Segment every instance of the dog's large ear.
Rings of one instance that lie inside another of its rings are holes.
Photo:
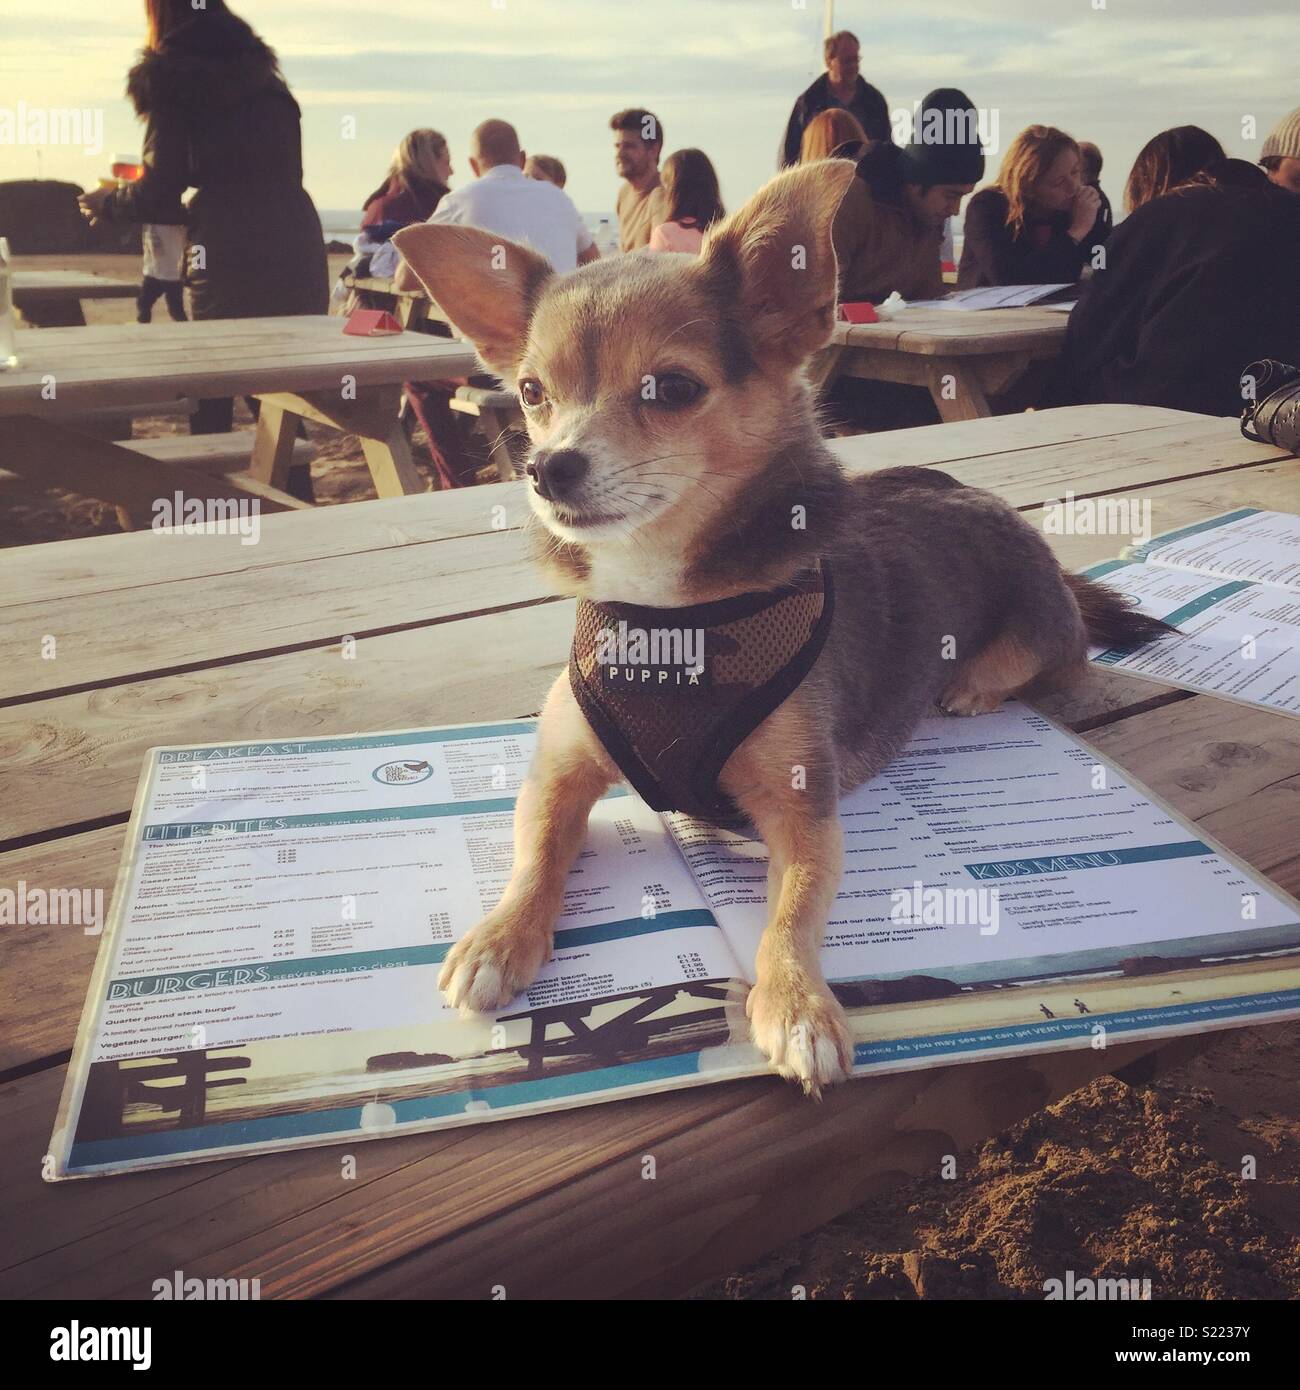
[[[855,174],[855,164],[845,159],[815,161],[782,173],[765,185],[750,201],[710,231],[701,250],[701,268],[723,300],[739,304],[745,317],[744,327],[755,354],[795,365],[829,341],[837,292],[837,269],[831,234],[832,220]]]
[[[540,288],[554,272],[548,261],[536,251],[479,228],[448,224],[416,224],[397,231],[392,238],[395,246],[458,332],[469,339],[490,369],[509,380],[522,356],[532,311]]]

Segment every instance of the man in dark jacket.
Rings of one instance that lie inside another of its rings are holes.
[[[1142,205],[1117,226],[1107,243],[1106,264],[1086,282],[1071,316],[1051,404],[1118,402],[1153,405],[1223,416],[1238,415],[1242,407],[1241,371],[1252,361],[1268,357],[1300,365],[1300,199],[1260,180],[1257,187],[1188,185]]]
[[[859,76],[860,48],[857,38],[849,31],[841,31],[824,40],[824,56],[827,72],[818,78],[796,101],[787,128],[778,162],[779,167],[787,167],[798,162],[804,129],[814,116],[834,107],[843,107],[856,117],[869,139],[875,142],[890,142],[892,135],[888,107],[883,94]]]

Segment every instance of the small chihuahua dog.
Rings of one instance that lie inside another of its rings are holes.
[[[828,634],[806,674],[739,744],[722,765],[716,784],[758,831],[769,849],[768,919],[747,1004],[753,1040],[776,1069],[814,1095],[852,1070],[850,1024],[820,969],[819,944],[842,873],[837,797],[882,771],[933,706],[964,716],[993,710],[1012,694],[1061,682],[1081,671],[1089,641],[1131,647],[1165,630],[1104,587],[1063,572],[1043,538],[1001,500],[930,468],[892,468],[849,479],[821,440],[804,364],[831,339],[837,280],[830,224],[855,166],[833,159],[785,171],[707,235],[699,257],[639,251],[557,275],[539,254],[480,228],[418,224],[395,234],[397,249],[491,371],[517,386],[533,448],[527,466],[543,561],[562,590],[598,604],[678,609],[783,591],[812,569],[834,575]],[[498,906],[449,952],[438,984],[462,1011],[494,1011],[529,985],[552,950],[553,929],[594,802],[624,774],[586,717],[566,673],[553,684],[540,719],[536,755],[516,803],[514,870]]]

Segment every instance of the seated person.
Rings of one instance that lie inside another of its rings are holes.
[[[1148,141],[1137,156],[1126,184],[1124,200],[1125,210],[1129,212],[1187,182],[1210,165],[1224,159],[1226,155],[1217,139],[1197,126],[1182,126],[1161,132]]]
[[[1289,192],[1300,194],[1300,107],[1297,107],[1281,120],[1265,139],[1259,163],[1266,173],[1271,182]]]
[[[476,178],[445,197],[429,221],[482,228],[531,246],[545,256],[556,271],[566,272],[599,257],[591,234],[567,193],[549,182],[526,177],[523,171],[526,160],[514,127],[501,119],[483,121],[472,133],[470,163]],[[394,279],[397,289],[421,289],[420,283],[408,264],[402,262]]]
[[[683,149],[670,154],[661,169],[662,186],[669,213],[668,220],[652,228],[649,244],[650,250],[698,254],[705,230],[725,215],[715,170],[707,156],[699,149]]]
[[[564,189],[567,179],[567,173],[564,165],[558,158],[543,154],[528,155],[523,171],[527,177],[551,183],[560,188]]]
[[[940,267],[945,224],[984,173],[984,159],[976,128],[975,111],[965,94],[955,89],[939,89],[927,95],[920,108],[912,141],[903,149],[891,143],[877,143],[863,156],[836,215],[832,231],[839,268],[841,301],[883,302],[895,290],[907,300],[939,297],[946,292]]]
[[[800,147],[799,163],[806,163],[832,157],[859,160],[872,145],[859,122],[850,112],[842,108],[832,108],[813,117],[805,128]]]
[[[439,132],[427,128],[410,131],[397,147],[384,182],[365,200],[361,227],[368,228],[387,223],[397,223],[401,226],[428,220],[449,188],[449,180],[453,171],[447,142]]]
[[[1300,198],[1275,187],[1244,161],[1224,160],[1181,187],[1140,206],[1118,226],[1107,245],[1106,264],[1084,286],[1071,317],[1049,404],[1128,402],[1227,416],[1238,415],[1242,408],[1241,370],[1262,357],[1300,364]]]
[[[996,182],[981,190],[968,203],[964,228],[965,237],[958,277],[958,288],[1010,285],[1073,283],[1094,259],[1094,247],[1106,242],[1106,233],[1098,190],[1084,182],[1080,148],[1070,135],[1051,127],[1034,125],[1019,134],[1005,153]]]

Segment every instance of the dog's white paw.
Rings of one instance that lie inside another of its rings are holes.
[[[453,946],[445,960],[437,982],[449,1004],[460,1011],[462,1015],[495,1011],[517,995],[531,983],[550,954],[552,941],[551,930],[516,914],[493,912]]]
[[[970,690],[955,685],[939,699],[938,705],[946,714],[958,716],[973,716],[993,712],[999,709],[1005,701],[1005,695]]]
[[[847,1078],[852,1068],[853,1042],[848,1020],[837,1000],[830,994],[788,979],[762,981],[751,989],[746,1004],[753,1040],[779,1074],[799,1083],[807,1095],[818,1097],[822,1088]]]

